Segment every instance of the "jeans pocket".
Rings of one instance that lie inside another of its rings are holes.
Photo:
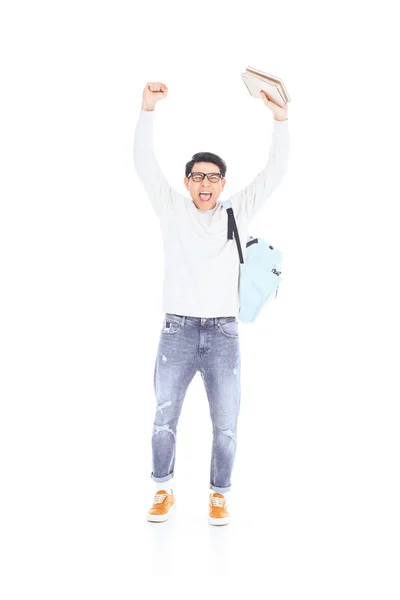
[[[168,335],[176,333],[179,329],[180,327],[180,323],[176,321],[173,321],[167,318],[165,318],[163,322],[162,329],[162,333]]]
[[[218,326],[219,331],[227,337],[232,338],[238,338],[239,336],[238,327],[238,323],[236,320],[232,320],[224,323],[219,324],[219,328]]]

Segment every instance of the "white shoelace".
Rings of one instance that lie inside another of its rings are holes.
[[[164,499],[168,496],[167,495],[166,493],[162,494],[155,494],[154,504],[161,503],[163,503]]]
[[[221,498],[213,496],[211,496],[211,501],[214,506],[224,507],[225,498]]]

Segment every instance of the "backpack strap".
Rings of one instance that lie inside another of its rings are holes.
[[[224,200],[222,204],[226,210],[228,215],[228,222],[227,239],[233,239],[233,233],[234,233],[240,261],[240,263],[244,264],[243,256],[240,241],[239,235],[231,203],[229,200]]]

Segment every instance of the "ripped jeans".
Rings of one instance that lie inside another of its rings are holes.
[[[238,320],[235,316],[210,318],[189,317],[166,313],[163,322],[154,371],[154,386],[156,398],[156,412],[153,426],[152,443],[153,470],[150,477],[155,481],[162,483],[170,480],[174,474],[177,425],[183,402],[189,385],[198,370],[201,374],[208,399],[213,431],[213,437],[210,476],[210,489],[222,493],[229,491],[231,487],[231,477],[236,449],[237,424],[240,402],[241,387],[240,380],[240,353],[238,327]]]

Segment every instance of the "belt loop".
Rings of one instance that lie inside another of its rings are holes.
[[[183,327],[185,326],[186,316],[182,316],[182,327]]]

